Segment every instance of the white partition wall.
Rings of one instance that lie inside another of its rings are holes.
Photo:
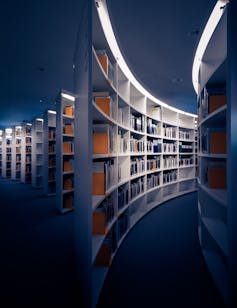
[[[52,110],[45,110],[43,118],[43,150],[43,190],[44,194],[49,196],[56,194],[56,111]]]
[[[83,285],[80,291],[82,303],[85,307],[95,307],[108,269],[121,243],[132,227],[147,213],[155,207],[170,199],[196,190],[196,143],[195,134],[196,116],[171,107],[153,96],[135,78],[127,66],[120,52],[111,27],[105,0],[93,2],[84,0],[83,16],[81,22],[74,62],[75,68],[75,91],[76,96],[74,122],[75,131],[74,190],[74,207],[76,211],[76,237],[77,261],[79,277],[83,277]]]
[[[32,186],[36,188],[43,188],[43,119],[39,118],[35,118],[32,122]]]

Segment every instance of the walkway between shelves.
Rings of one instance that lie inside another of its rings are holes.
[[[198,220],[197,197],[197,193],[192,193],[172,200],[165,203],[151,212],[145,217],[132,229],[120,248],[109,271],[99,302],[98,308],[141,308],[145,307],[154,308],[171,308],[175,307],[190,308],[220,308],[224,306],[208,272],[201,253],[198,240]]]
[[[197,194],[190,194],[170,201],[155,209],[136,225],[122,244],[109,271],[98,308],[136,308],[149,307],[153,308],[194,307],[203,308],[222,307],[219,296],[206,269],[198,243],[197,230]],[[7,300],[7,307],[22,307],[26,308],[51,307],[65,307],[70,308],[79,307],[75,304],[77,297],[77,285],[73,255],[73,212],[63,216],[56,215],[56,197],[43,197],[41,192],[27,185],[14,181],[0,179],[0,216],[1,234],[0,307],[5,307],[2,301]]]
[[[76,296],[76,281],[73,258],[73,213],[63,216],[56,215],[56,197],[43,197],[41,191],[33,188],[29,185],[10,180],[0,179],[0,214],[1,236],[1,260],[0,279],[1,283],[0,292],[0,307],[23,307],[27,308],[58,307],[79,307],[74,304]]]

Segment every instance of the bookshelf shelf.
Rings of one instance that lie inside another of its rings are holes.
[[[194,85],[197,94],[198,106],[198,159],[199,163],[198,172],[199,225],[199,240],[207,266],[224,300],[227,307],[235,307],[237,303],[235,292],[237,282],[236,275],[236,226],[236,217],[235,213],[236,205],[236,131],[235,127],[236,119],[234,115],[236,111],[236,64],[233,65],[237,48],[235,38],[235,32],[236,26],[233,21],[236,4],[228,1],[217,1],[210,19],[220,12],[219,19],[210,36],[210,40],[206,46],[203,56],[196,69],[200,78]],[[202,34],[201,41],[206,36]]]
[[[74,145],[73,157],[75,161],[74,172],[75,181],[74,194],[74,205],[78,231],[77,236],[83,247],[89,247],[84,253],[85,260],[78,255],[78,261],[84,271],[82,263],[87,264],[87,270],[92,272],[93,281],[87,282],[94,287],[82,291],[88,301],[86,294],[92,292],[92,307],[95,307],[107,271],[120,245],[130,230],[148,211],[170,199],[196,190],[196,180],[195,123],[196,115],[185,113],[180,110],[170,107],[157,99],[144,89],[123,66],[120,55],[116,54],[107,39],[109,37],[106,33],[110,23],[104,28],[100,14],[100,5],[106,11],[106,1],[98,1],[92,8],[92,2],[85,2],[85,6],[88,10],[84,17],[92,28],[84,27],[79,37],[78,46],[86,46],[76,52],[75,59],[75,85],[74,118],[72,122],[75,127],[74,138],[67,137]],[[57,125],[59,133],[57,139],[57,153],[61,153],[57,161],[57,171],[62,182],[63,177],[71,176],[60,167],[61,161],[65,157],[58,147],[64,137],[62,130],[63,124],[61,115],[62,101],[60,98],[57,102]],[[104,234],[91,234],[91,229],[99,227],[104,230]],[[57,185],[57,194],[62,195],[62,185],[58,180]],[[107,222],[107,214],[111,215],[111,210],[113,214],[111,220]],[[83,65],[86,70],[81,70]],[[185,162],[190,165],[184,166]]]

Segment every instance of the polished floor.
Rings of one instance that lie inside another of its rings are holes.
[[[107,277],[99,301],[98,308],[112,308],[155,307],[166,308],[181,307],[220,308],[224,306],[207,270],[199,247],[197,233],[197,195],[193,193],[170,201],[155,209],[142,219],[132,230],[123,243],[114,260]],[[74,244],[74,213],[62,216],[57,214],[55,197],[44,197],[41,192],[28,185],[22,184],[15,181],[0,179],[0,213],[1,237],[1,272],[0,307],[74,307],[78,307],[77,277],[75,275]]]

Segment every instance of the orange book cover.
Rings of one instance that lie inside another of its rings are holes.
[[[54,152],[54,148],[53,145],[49,145],[48,147],[48,151],[49,153],[53,153]]]
[[[106,228],[106,220],[105,213],[103,211],[93,212],[93,234],[105,234]]]
[[[102,55],[98,55],[98,59],[106,75],[108,75],[108,58],[106,54]]]
[[[63,145],[63,153],[71,153],[71,144],[67,142],[64,142]]]
[[[106,244],[102,245],[97,255],[96,259],[95,264],[99,266],[110,266],[111,264],[111,247],[108,245],[104,245]]]
[[[209,113],[211,113],[218,109],[219,108],[226,104],[226,95],[222,94],[220,96],[220,94],[218,95],[209,95],[209,101],[208,108]]]
[[[98,107],[107,115],[110,116],[110,97],[95,97],[95,102]]]
[[[213,154],[226,154],[226,132],[211,132],[210,135],[210,153]]]
[[[95,195],[105,195],[105,174],[103,173],[93,173],[92,178],[92,194]]]
[[[65,196],[63,202],[63,208],[69,208],[69,209],[73,207],[73,198],[70,194],[69,196]]]
[[[71,135],[73,133],[72,129],[72,125],[70,124],[65,124],[64,129],[65,134],[67,134]]]
[[[70,179],[64,179],[63,188],[65,190],[71,190],[73,188],[72,185],[72,180]]]
[[[108,154],[109,148],[109,141],[108,139],[109,137],[107,133],[93,133],[93,153],[96,154]]]
[[[64,111],[65,113],[65,115],[69,116],[73,116],[73,106],[66,106]]]
[[[70,161],[64,161],[63,166],[63,171],[68,172],[66,171],[71,171],[71,166]]]
[[[225,168],[217,168],[211,167],[213,168],[208,168],[208,182],[209,188],[218,189],[225,189],[226,187],[226,172]]]

